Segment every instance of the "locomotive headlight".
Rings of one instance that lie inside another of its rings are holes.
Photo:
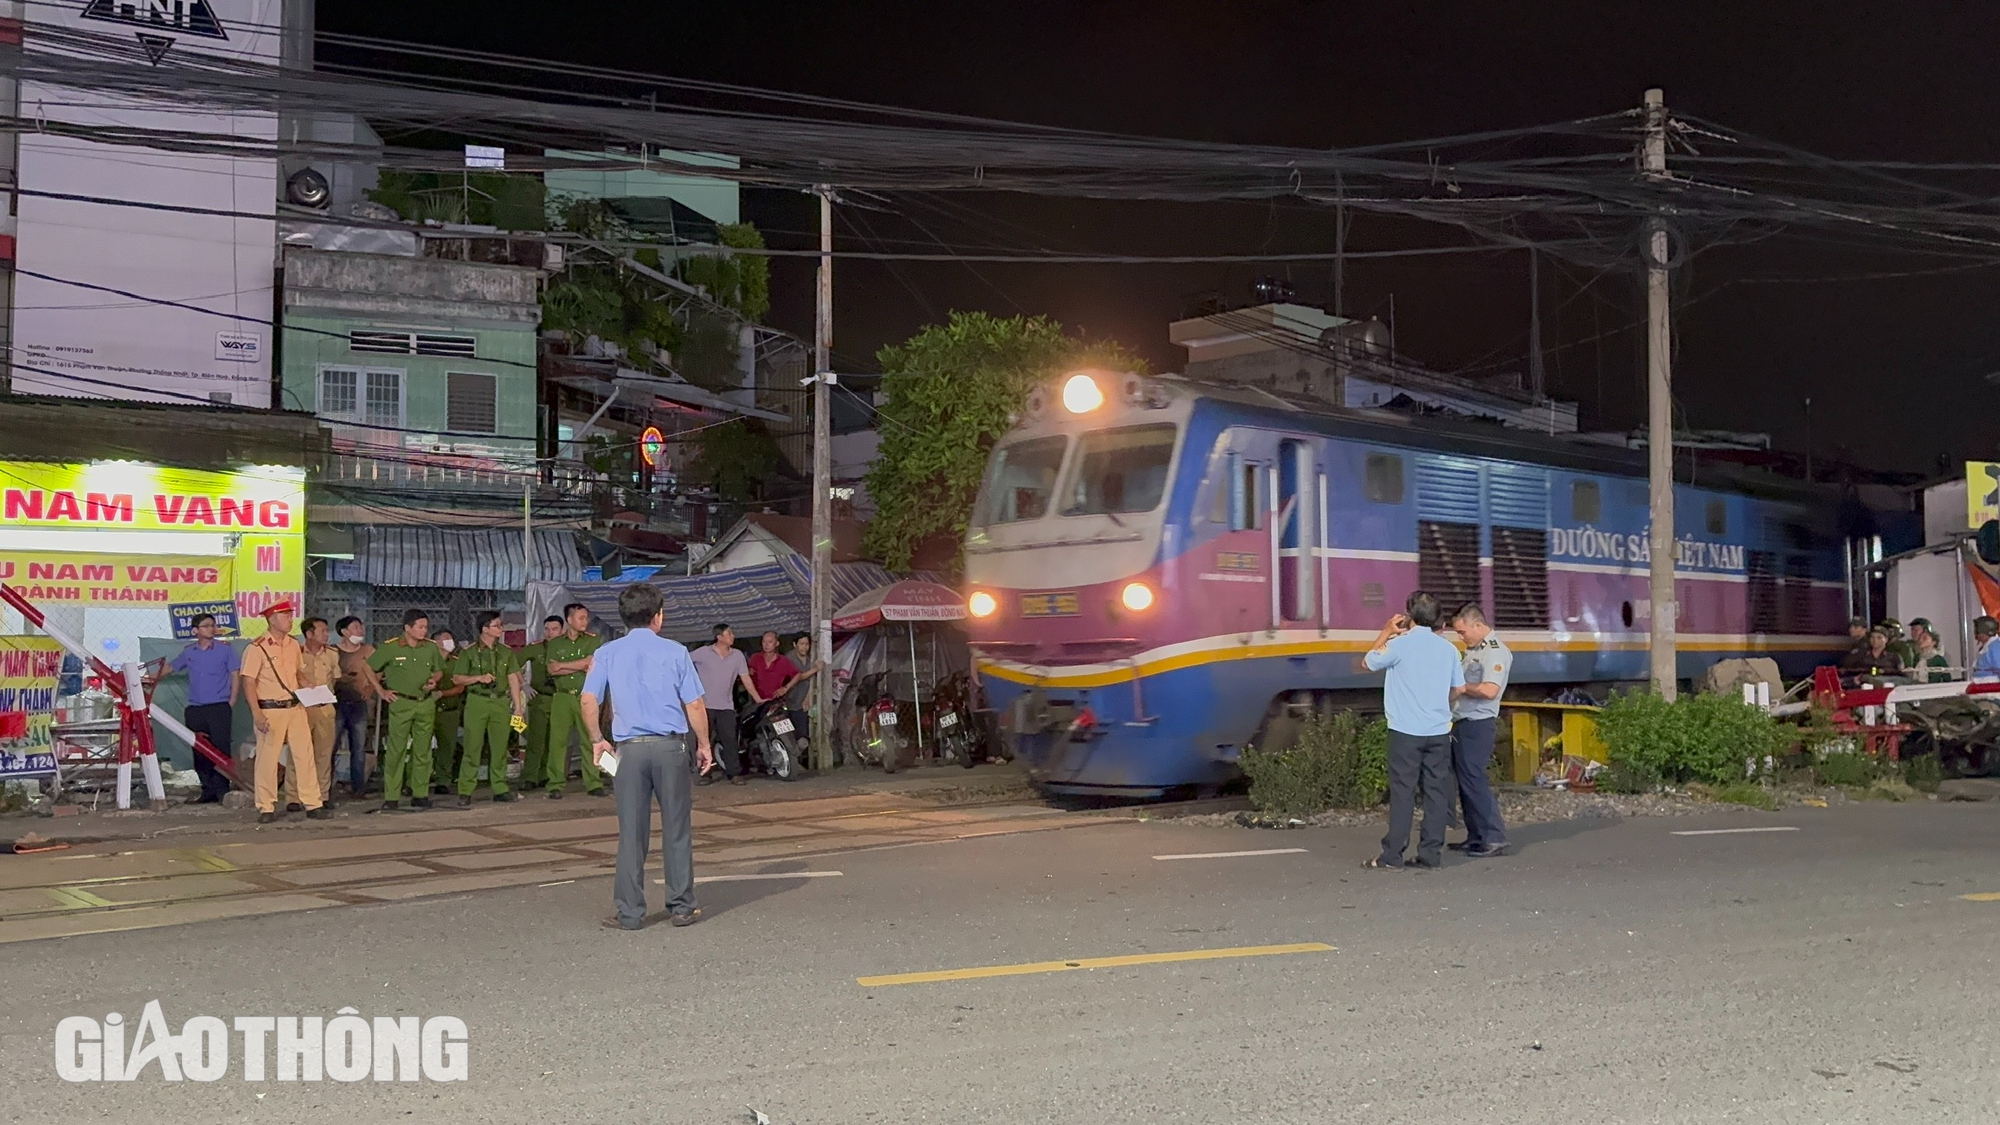
[[[1142,612],[1151,608],[1155,601],[1155,593],[1146,583],[1135,581],[1126,585],[1121,591],[1120,600],[1125,609],[1132,612]]]
[[[1062,400],[1066,409],[1075,414],[1083,414],[1095,410],[1105,403],[1105,395],[1095,380],[1090,375],[1078,373],[1071,376],[1063,383]]]
[[[992,616],[997,610],[998,606],[997,600],[991,593],[984,591],[975,591],[969,597],[967,603],[968,612],[975,618],[984,618]]]

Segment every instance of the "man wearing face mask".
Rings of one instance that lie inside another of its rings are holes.
[[[335,683],[335,755],[344,744],[349,757],[348,783],[351,797],[359,797],[364,791],[368,772],[367,765],[369,715],[376,702],[374,681],[366,663],[376,650],[365,639],[365,629],[360,619],[350,615],[340,619],[334,628],[339,637],[339,677]]]
[[[439,684],[435,724],[435,750],[431,791],[433,795],[449,794],[458,770],[462,728],[466,703],[466,686],[456,683],[448,671]],[[440,629],[434,637],[448,668],[460,651],[454,635],[447,629]]]

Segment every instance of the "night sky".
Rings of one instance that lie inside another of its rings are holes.
[[[1635,106],[1647,85],[1664,86],[1670,107],[1836,158],[2000,161],[2000,85],[1993,66],[2000,7],[1946,3],[1634,3],[1544,0],[1534,3],[1303,3],[1272,0],[945,4],[931,3],[423,3],[345,0],[320,5],[321,28],[1045,124],[1207,140],[1338,147],[1542,124]],[[1871,281],[1744,283],[1750,277],[1808,278],[1934,268],[1937,262],[1784,239],[1704,253],[1678,278],[1676,391],[1687,425],[1771,432],[1783,447],[1803,449],[1810,393],[1815,451],[1886,469],[1931,471],[1940,460],[2000,455],[1993,417],[2000,390],[1983,376],[2000,369],[2000,269]],[[1330,267],[848,264],[837,270],[836,350],[845,369],[873,370],[873,352],[954,308],[1049,314],[1090,334],[1115,336],[1170,371],[1182,361],[1165,325],[1205,292],[1243,300],[1259,273],[1287,276],[1305,303],[1331,304]],[[965,196],[948,205],[977,213],[944,215],[922,200],[841,221],[838,245],[852,250],[909,238],[1094,252],[1246,253],[1331,249],[1331,215],[1302,208],[1118,204]],[[1524,366],[1530,290],[1524,253],[1349,264],[1346,311],[1387,317],[1393,292],[1399,350],[1440,370]],[[1543,269],[1544,338],[1552,393],[1581,402],[1587,428],[1629,428],[1643,421],[1643,353],[1637,332],[1618,330],[1644,312],[1635,277],[1555,264]],[[776,246],[811,246],[812,204],[794,195],[750,191],[744,209]],[[776,325],[810,335],[811,266],[779,260],[772,278]],[[1349,248],[1389,248],[1445,239],[1446,234],[1358,217]]]

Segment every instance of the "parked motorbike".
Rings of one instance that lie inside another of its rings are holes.
[[[911,763],[909,756],[910,742],[903,733],[896,700],[884,691],[864,715],[864,729],[867,741],[867,756],[881,765],[885,773],[894,773]]]
[[[802,741],[781,699],[772,699],[759,704],[752,704],[739,713],[738,730],[743,732],[741,749],[746,756],[754,756],[765,772],[783,781],[795,780],[800,769]],[[751,769],[751,763],[745,762],[745,770]]]

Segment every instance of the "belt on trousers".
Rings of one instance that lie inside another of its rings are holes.
[[[266,699],[258,699],[255,705],[260,709],[267,710],[292,708],[300,705],[297,700],[291,699],[274,700]]]

